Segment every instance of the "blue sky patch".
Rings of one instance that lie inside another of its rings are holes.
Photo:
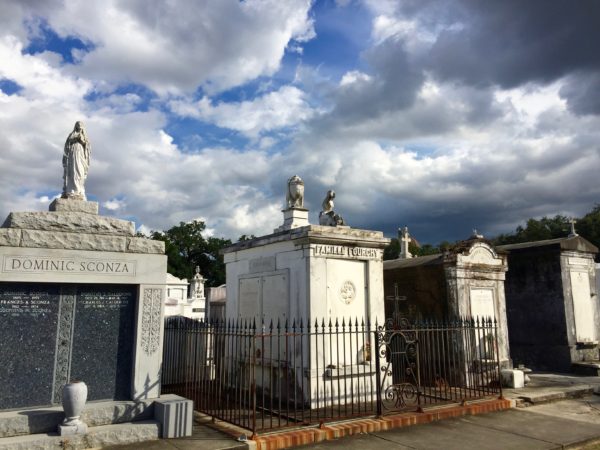
[[[30,43],[23,51],[24,54],[29,54],[33,55],[47,51],[57,53],[61,55],[65,63],[72,64],[76,62],[73,59],[72,50],[76,49],[88,52],[94,49],[94,45],[90,42],[85,42],[74,36],[61,37],[53,30],[45,20],[41,20],[34,34],[30,36]]]
[[[0,78],[0,91],[7,95],[12,95],[17,93],[23,89],[23,87],[14,81],[6,78],[2,78],[1,80]]]

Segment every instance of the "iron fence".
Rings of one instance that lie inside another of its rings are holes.
[[[279,428],[320,423],[354,417],[380,415],[395,411],[418,410],[440,403],[459,402],[491,396],[501,395],[496,324],[489,320],[460,319],[444,322],[423,322],[413,326],[404,320],[379,326],[357,318],[331,321],[281,321],[258,324],[254,321],[238,320],[206,322],[177,317],[166,319],[161,392],[178,394],[193,400],[196,410],[251,430],[254,434]]]

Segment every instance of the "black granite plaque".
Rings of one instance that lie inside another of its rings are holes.
[[[48,405],[52,402],[53,382],[57,333],[57,323],[59,311],[59,297],[60,289],[58,285],[30,283],[0,283],[0,410],[43,405]]]
[[[134,341],[136,287],[123,285],[80,285],[77,290],[77,297],[75,309],[75,321],[71,359],[70,378],[82,380],[88,385],[88,400],[129,399],[131,394],[132,357]]]

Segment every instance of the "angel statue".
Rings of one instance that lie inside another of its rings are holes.
[[[335,193],[333,190],[329,190],[322,204],[322,210],[319,215],[319,224],[325,226],[346,226],[344,219],[333,210],[334,206],[333,198],[335,198]]]
[[[86,200],[84,184],[87,176],[90,161],[91,145],[81,121],[77,121],[72,132],[69,135],[65,143],[62,163],[64,170],[63,181],[64,179],[62,198],[66,198],[80,200]]]

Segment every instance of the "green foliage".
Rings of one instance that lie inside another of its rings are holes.
[[[399,257],[400,249],[400,244],[398,239],[396,238],[392,238],[390,244],[384,248],[383,259],[386,260],[391,260],[396,259]]]
[[[600,204],[597,204],[590,212],[577,221],[576,226],[577,231],[580,235],[588,240],[596,246],[600,248]]]
[[[553,239],[567,236],[569,232],[570,228],[569,218],[561,215],[557,215],[552,218],[544,217],[538,220],[531,218],[527,221],[525,227],[518,226],[514,233],[502,234],[495,238],[492,242],[496,245],[510,244],[543,240]]]
[[[409,244],[409,251],[414,256],[421,256],[440,253],[451,244],[446,241],[441,242],[437,247],[430,244],[424,244],[421,246],[417,246],[413,240]],[[392,238],[390,243],[384,250],[383,260],[388,260],[397,259],[400,254],[400,241],[396,238]]]
[[[152,232],[151,238],[165,242],[165,252],[168,258],[168,272],[179,278],[185,278],[189,280],[194,276],[196,266],[200,267],[201,274],[206,278],[206,287],[213,287],[225,283],[225,268],[220,250],[231,244],[231,240],[212,237],[206,239],[201,233],[207,228],[203,221],[193,221],[188,223],[183,222],[163,232]]]
[[[514,233],[501,234],[492,241],[496,245],[509,244],[535,241],[566,237],[570,231],[570,219],[561,215],[557,215],[552,218],[544,217],[538,220],[532,218],[527,221],[525,227],[518,226]],[[596,205],[592,210],[579,219],[576,219],[576,230],[578,234],[589,241],[596,246],[600,248],[600,205]],[[600,260],[600,255],[596,255],[597,260]]]
[[[423,244],[418,250],[418,251],[415,256],[422,256],[436,254],[441,253],[441,251],[439,247],[438,246],[434,246],[430,244]]]

